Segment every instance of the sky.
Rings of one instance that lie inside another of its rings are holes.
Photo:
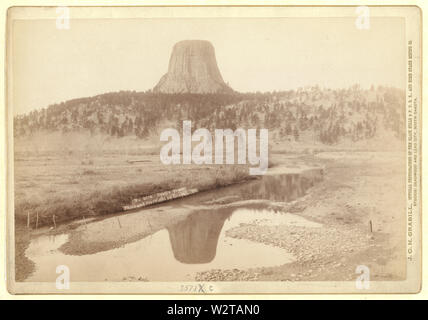
[[[21,114],[53,104],[75,98],[86,97],[107,92],[126,90],[144,91],[153,88],[168,68],[168,64],[173,45],[179,41],[189,39],[209,40],[214,46],[218,65],[224,79],[234,89],[240,92],[286,90],[315,85],[327,88],[345,88],[357,83],[366,88],[372,85],[387,85],[405,89],[406,56],[405,29],[404,18],[380,18],[372,17],[369,31],[356,28],[354,18],[214,18],[102,19],[76,19],[70,21],[70,30],[56,29],[55,20],[15,20],[12,29],[12,88],[14,114]]]

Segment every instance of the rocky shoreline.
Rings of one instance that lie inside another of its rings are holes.
[[[284,205],[282,209],[279,203],[274,208],[283,213],[292,212],[314,222],[320,223],[323,227],[315,228],[284,225],[268,226],[256,223],[243,225],[228,230],[227,235],[234,238],[243,239],[283,248],[295,256],[296,261],[285,265],[266,268],[257,268],[245,270],[210,270],[198,273],[195,280],[200,281],[268,281],[272,280],[289,281],[350,281],[356,278],[355,270],[358,265],[366,265],[370,268],[372,277],[377,280],[397,280],[405,278],[405,264],[404,235],[396,232],[396,226],[402,222],[401,209],[389,200],[394,199],[400,204],[400,186],[388,185],[384,183],[386,178],[397,181],[393,174],[399,173],[395,169],[398,163],[387,164],[380,158],[362,158],[351,163],[336,159],[326,160],[327,169],[324,181],[314,186],[306,196],[295,201],[293,205]],[[373,200],[367,198],[368,193]],[[388,232],[395,229],[395,233]]]

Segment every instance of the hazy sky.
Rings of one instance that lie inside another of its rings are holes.
[[[211,41],[215,48],[218,65],[225,81],[238,91],[263,91],[292,89],[308,85],[318,85],[332,88],[347,87],[355,83],[367,88],[372,84],[388,85],[405,88],[405,20],[398,18],[371,18],[370,30],[360,30],[355,27],[355,18],[254,18],[190,19],[173,19],[71,20],[69,30],[56,30],[55,20],[18,20],[13,23],[13,83],[14,113],[19,114],[69,99],[90,96],[111,91],[128,90],[143,91],[154,87],[160,78],[167,70],[172,47],[176,42],[186,39],[202,39]]]

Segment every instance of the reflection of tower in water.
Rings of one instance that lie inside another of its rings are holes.
[[[208,263],[212,261],[216,255],[216,251],[220,233],[225,221],[232,213],[232,209],[219,210],[214,213],[211,211],[202,211],[192,214],[185,220],[173,226],[167,228],[169,233],[170,241],[174,256],[179,262],[190,264],[197,264]]]
[[[216,255],[217,246],[220,234],[226,219],[232,215],[233,209],[231,207],[222,209],[198,211],[192,214],[185,220],[167,228],[168,229],[171,246],[176,260],[188,264],[197,264],[208,263],[212,261]],[[309,171],[304,174],[292,174],[265,176],[259,180],[240,185],[233,186],[216,192],[216,196],[238,196],[243,200],[262,199],[285,202],[292,201],[304,195],[308,188],[312,187],[316,182],[322,180],[322,170]]]

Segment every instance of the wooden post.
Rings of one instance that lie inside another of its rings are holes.
[[[119,217],[118,216],[117,220],[119,224],[120,228],[122,228]]]
[[[373,231],[373,227],[372,220],[370,220],[369,223],[369,228],[371,234]]]
[[[56,230],[56,223],[55,218],[55,214],[53,214],[53,219],[54,227]]]
[[[36,220],[36,230],[38,228],[38,224],[39,218],[38,212],[37,211]]]
[[[30,214],[28,210],[27,212],[27,229],[29,229],[30,225]]]

